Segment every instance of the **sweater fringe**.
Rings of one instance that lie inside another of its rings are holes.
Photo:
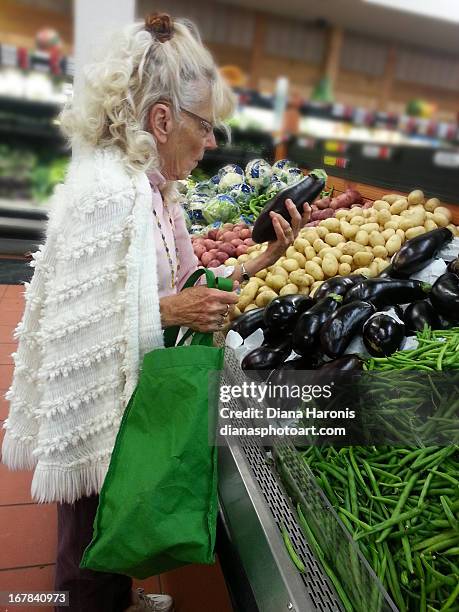
[[[35,470],[31,487],[31,495],[33,499],[39,503],[73,503],[78,499],[82,497],[100,493],[109,465],[109,458],[104,461],[98,462],[93,462],[75,469],[66,469],[66,467],[43,465],[38,464]]]
[[[5,464],[10,470],[31,470],[37,465],[37,460],[33,454],[33,451],[35,447],[34,440],[26,442],[15,437],[7,430],[4,437],[2,445],[1,462]]]

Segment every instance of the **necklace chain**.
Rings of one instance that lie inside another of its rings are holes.
[[[175,227],[172,221],[169,210],[168,212],[168,216],[173,236],[175,249],[176,259],[177,266],[174,270],[174,266],[169,248],[166,239],[161,222],[156,211],[153,208],[153,214],[154,214],[157,225],[160,232],[167,256],[170,270],[171,278],[171,288],[176,290],[177,286],[177,281],[178,273],[180,269],[180,263],[179,256],[175,234]]]

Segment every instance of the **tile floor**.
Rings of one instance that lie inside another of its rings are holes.
[[[29,590],[48,591],[53,589],[55,552],[56,546],[56,507],[52,504],[37,504],[32,501],[30,494],[31,472],[12,472],[0,463],[0,591],[18,591]],[[176,603],[176,612],[232,612],[220,567],[216,566],[189,566],[143,581],[137,581],[137,585],[143,587],[149,592],[167,592],[174,596]],[[21,318],[24,305],[22,285],[0,285],[0,428],[7,415],[8,403],[3,397],[10,384],[13,368],[11,354],[17,346],[11,334]],[[38,610],[48,612],[51,608],[27,606],[27,610]],[[23,607],[5,608],[0,607],[0,612],[23,610]],[[4,436],[0,433],[0,442]]]

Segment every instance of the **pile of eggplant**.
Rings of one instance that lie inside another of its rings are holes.
[[[406,337],[424,329],[425,324],[435,329],[447,328],[459,322],[459,259],[450,263],[447,272],[438,278],[433,285],[407,277],[426,267],[437,254],[454,237],[447,228],[440,228],[408,240],[394,256],[388,271],[376,278],[369,278],[356,274],[333,277],[323,283],[312,297],[300,295],[289,295],[276,298],[265,308],[255,309],[241,315],[230,328],[245,338],[258,329],[263,329],[264,343],[246,355],[241,365],[243,370],[265,372],[267,377],[272,370],[336,368],[337,373],[351,369],[361,369],[362,363],[357,355],[344,355],[355,336],[361,336],[368,352],[374,356],[387,356],[400,349]],[[291,359],[292,350],[297,357]]]

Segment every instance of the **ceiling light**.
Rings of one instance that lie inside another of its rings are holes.
[[[459,23],[459,2],[455,0],[367,0],[363,1],[369,4],[372,4],[391,9],[413,13],[425,17]]]

